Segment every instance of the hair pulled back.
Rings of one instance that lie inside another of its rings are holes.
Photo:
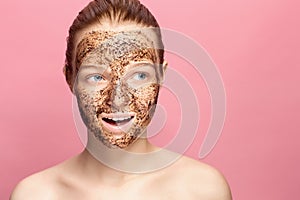
[[[137,23],[137,25],[141,25],[147,27],[152,27],[157,28],[155,32],[157,36],[160,49],[157,50],[158,52],[160,64],[162,64],[164,55],[163,45],[159,25],[155,18],[147,8],[137,0],[94,0],[87,5],[84,9],[80,11],[78,15],[73,22],[69,29],[69,34],[67,38],[67,45],[64,72],[68,84],[71,90],[73,86],[74,80],[74,74],[77,74],[75,67],[71,65],[73,65],[76,33],[95,22],[101,23],[101,20],[108,19],[114,22],[126,22],[128,21]]]

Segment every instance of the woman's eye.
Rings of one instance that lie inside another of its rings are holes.
[[[104,78],[100,75],[95,75],[88,77],[88,79],[87,80],[92,82],[96,82],[97,83],[103,80]]]
[[[147,78],[147,74],[145,73],[139,72],[141,73],[136,73],[133,78],[136,80],[145,80]]]

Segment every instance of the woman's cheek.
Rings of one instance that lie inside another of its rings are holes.
[[[86,115],[90,116],[90,118],[94,118],[97,114],[97,109],[98,105],[99,105],[103,104],[100,102],[101,100],[100,96],[98,92],[93,92],[85,90],[79,90],[78,93],[77,99],[79,100],[79,104],[82,110],[83,111],[87,114]]]
[[[155,105],[157,102],[157,100],[159,88],[158,84],[153,84],[146,87],[138,88],[140,89],[136,90],[133,96],[134,96],[133,106],[132,111],[136,113],[137,113],[137,120],[140,122],[138,123],[142,123],[142,121],[146,121],[151,120],[150,118],[152,115],[154,111]]]
[[[151,102],[151,104],[156,103],[157,98],[159,90],[159,85],[157,84],[151,84],[151,85],[139,88],[136,93],[136,97],[139,101],[141,103],[146,106],[147,105]]]

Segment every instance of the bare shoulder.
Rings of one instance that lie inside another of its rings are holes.
[[[181,184],[183,179],[185,183],[185,190],[189,192],[189,196],[193,199],[221,200],[232,200],[230,188],[226,180],[221,172],[209,165],[199,161],[184,156],[178,160],[175,167],[173,172],[179,174],[172,177],[178,177],[179,184],[183,185]]]
[[[49,194],[47,196],[51,195],[53,188],[53,182],[50,177],[49,174],[49,169],[48,169],[41,172],[36,173],[27,177],[18,183],[16,187],[14,189],[11,195],[10,200],[18,200],[25,199],[23,200],[32,199],[32,200],[39,199],[50,199],[50,197],[46,198],[45,193]]]
[[[25,178],[18,183],[14,189],[11,195],[10,200],[46,200],[50,199],[52,200],[57,198],[57,194],[59,193],[61,189],[60,189],[64,184],[64,182],[61,176],[62,173],[68,162],[69,161],[65,161],[65,162],[44,170],[31,175]]]

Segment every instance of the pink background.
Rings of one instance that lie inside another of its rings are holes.
[[[201,1],[197,0],[179,1],[170,0],[158,1],[143,0],[142,2],[153,12],[162,27],[174,29],[191,36],[207,50],[217,65],[223,78],[227,94],[227,116],[222,135],[213,151],[203,160],[219,169],[226,177],[231,187],[234,198],[246,200],[261,199],[298,199],[300,195],[299,187],[300,183],[300,144],[300,93],[298,88],[300,84],[300,16],[299,12],[300,2],[296,0],[255,0]],[[72,97],[64,80],[62,72],[68,27],[81,8],[87,4],[88,0],[66,1],[0,1],[1,24],[0,51],[1,55],[0,82],[0,199],[7,199],[14,186],[24,177],[58,163],[80,152],[83,148],[77,135],[72,116]],[[203,98],[202,112],[203,122],[196,139],[185,154],[196,159],[207,127],[209,111],[209,99]]]

